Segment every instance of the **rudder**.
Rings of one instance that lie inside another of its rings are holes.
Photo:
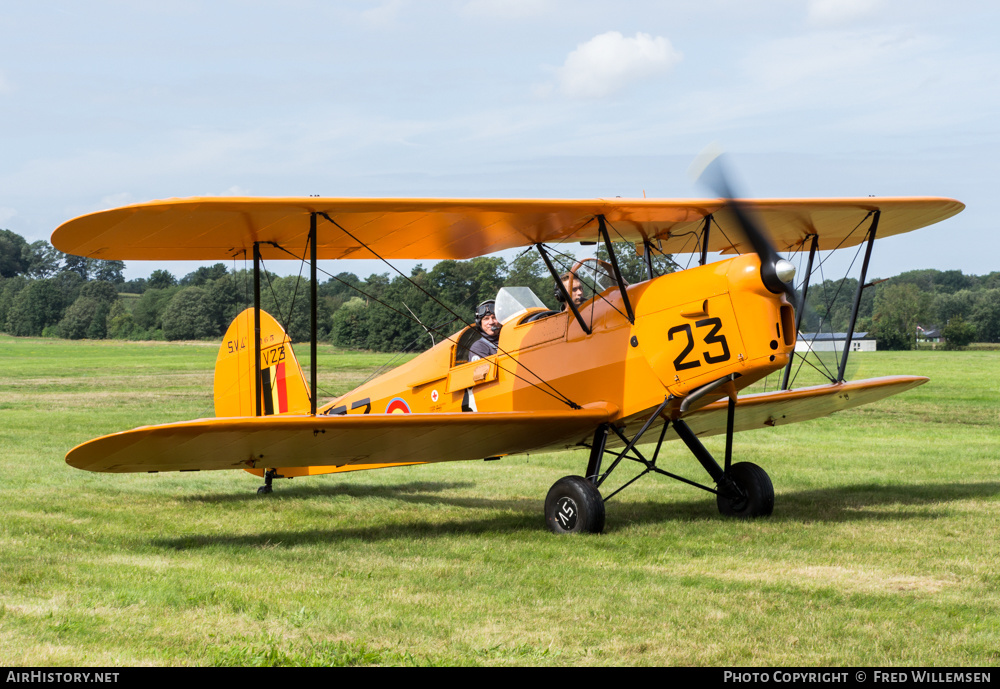
[[[256,401],[259,394],[261,415],[284,414],[308,414],[311,410],[309,391],[303,372],[293,352],[290,339],[278,322],[267,312],[260,310],[261,385],[255,378],[254,311],[251,307],[240,313],[227,329],[216,360],[214,383],[214,403],[216,417],[256,416]]]

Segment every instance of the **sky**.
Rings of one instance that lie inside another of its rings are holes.
[[[37,2],[0,4],[0,225],[31,240],[48,239],[58,224],[83,213],[155,199],[196,196],[469,197],[593,198],[617,196],[679,198],[711,196],[686,173],[697,153],[713,142],[725,148],[741,194],[748,197],[945,196],[965,202],[967,210],[944,223],[876,243],[870,275],[884,277],[919,268],[958,269],[973,275],[1000,270],[1000,243],[991,208],[1000,142],[1000,4],[967,0],[671,0],[393,0],[322,2],[303,0]],[[181,277],[199,264],[127,262],[126,278],[143,277],[162,267]],[[325,269],[365,275],[389,269],[369,261],[343,261]],[[267,266],[283,274],[298,273],[298,265]]]

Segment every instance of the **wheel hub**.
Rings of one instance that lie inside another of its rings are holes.
[[[561,528],[567,531],[571,531],[576,527],[578,516],[578,508],[576,502],[570,497],[564,496],[557,501],[555,518],[558,524]]]

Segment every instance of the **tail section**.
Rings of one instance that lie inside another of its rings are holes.
[[[217,357],[214,382],[215,413],[217,417],[254,416],[258,413],[256,400],[260,397],[260,415],[309,413],[311,408],[308,385],[292,349],[290,339],[275,319],[265,311],[260,311],[260,381],[255,377],[254,309],[247,309],[237,316],[227,330]]]

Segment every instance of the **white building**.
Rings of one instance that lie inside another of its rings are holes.
[[[810,351],[817,352],[842,352],[847,338],[847,333],[800,333],[796,341],[795,352],[805,353]],[[867,332],[856,332],[852,340],[850,351],[854,352],[861,351],[876,351],[876,342],[874,338],[867,338]]]

